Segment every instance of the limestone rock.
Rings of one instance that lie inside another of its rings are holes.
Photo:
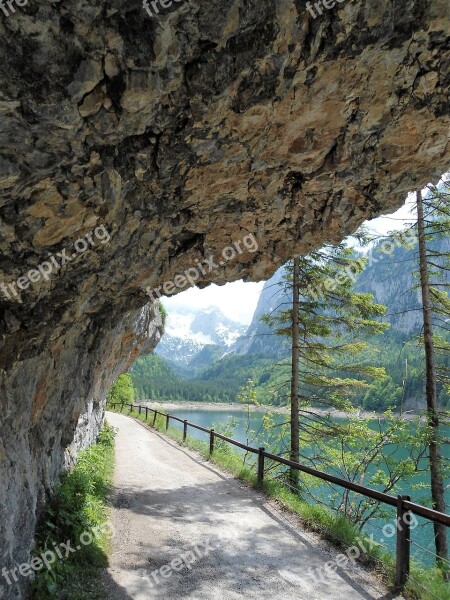
[[[105,99],[105,95],[101,88],[98,85],[92,92],[85,97],[82,103],[79,107],[79,112],[82,117],[86,117],[94,115],[98,112],[104,103]]]
[[[145,288],[157,288],[211,257],[219,266],[199,274],[197,285],[268,278],[286,259],[324,243],[339,241],[365,220],[400,206],[409,191],[437,178],[448,168],[449,86],[448,2],[444,0],[349,0],[313,19],[299,0],[241,0],[176,3],[151,20],[138,0],[58,1],[40,0],[0,21],[0,346],[0,566],[25,562],[32,540],[35,517],[64,464],[64,452],[73,440],[77,423],[83,424],[75,439],[101,420],[105,389],[120,370],[121,356],[134,355],[135,318],[148,300]],[[223,249],[252,233],[259,248],[220,265]],[[54,258],[58,263],[46,277],[41,272]],[[14,598],[26,596],[26,580]],[[81,417],[86,408],[92,419]],[[2,590],[9,600],[12,590]]]

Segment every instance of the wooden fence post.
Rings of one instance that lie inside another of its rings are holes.
[[[257,480],[257,484],[260,485],[262,484],[264,477],[264,465],[265,459],[264,455],[265,449],[264,447],[260,447],[258,450],[258,463]]]
[[[157,412],[158,411],[154,410],[154,415],[152,425],[152,427],[155,427],[156,420],[157,416]]]
[[[209,454],[212,455],[214,451],[214,444],[215,438],[214,429],[211,429],[210,432],[210,441]]]
[[[139,405],[139,415],[141,415],[141,409],[142,409],[141,405]]]
[[[146,416],[145,419],[147,422],[148,418],[148,407],[145,407]]]
[[[184,443],[186,441],[187,433],[187,426],[188,428],[187,422],[188,424],[187,420],[184,420],[183,425],[183,439]]]
[[[395,584],[396,588],[403,588],[408,579],[410,570],[410,511],[406,510],[403,503],[405,501],[410,501],[410,496],[405,495],[405,496],[398,495],[397,500],[397,512],[396,527],[397,531],[396,550],[396,571]]]
[[[130,413],[134,412],[133,411],[133,405],[132,404],[128,405],[130,406]]]
[[[169,424],[170,415],[168,413],[166,416],[166,431],[168,430]]]

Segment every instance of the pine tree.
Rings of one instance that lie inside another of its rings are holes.
[[[359,354],[367,348],[367,344],[357,339],[361,335],[370,335],[383,332],[388,326],[376,320],[384,314],[385,307],[375,303],[370,294],[354,293],[353,288],[354,281],[363,268],[366,261],[354,257],[354,253],[343,245],[329,246],[288,263],[282,284],[292,292],[292,305],[264,317],[263,321],[270,325],[278,335],[291,339],[291,379],[290,392],[291,410],[290,427],[291,431],[290,458],[298,462],[301,432],[308,438],[314,431],[317,435],[329,435],[333,427],[328,420],[311,410],[312,405],[327,408],[352,409],[351,397],[354,392],[366,386],[365,377],[385,378],[385,371],[357,360]],[[298,481],[297,471],[291,470],[290,479],[293,484]]]
[[[292,265],[292,288],[293,298],[292,317],[291,338],[292,342],[291,363],[291,386],[290,403],[291,407],[290,426],[290,461],[299,462],[299,373],[300,345],[300,331],[299,327],[300,321],[299,316],[300,294],[300,262],[298,258],[294,258]],[[298,486],[298,471],[295,469],[290,469],[290,481],[293,486]]]
[[[425,376],[426,386],[427,422],[429,430],[429,440],[428,444],[431,481],[431,492],[433,508],[441,512],[446,511],[444,478],[443,473],[444,468],[440,445],[440,420],[437,402],[437,365],[435,347],[435,339],[433,325],[433,308],[436,315],[450,315],[448,295],[432,286],[430,282],[430,266],[439,269],[445,269],[445,263],[435,261],[438,257],[435,252],[427,253],[427,233],[429,238],[449,225],[450,203],[448,205],[440,194],[431,194],[427,201],[427,208],[440,213],[429,223],[428,232],[425,218],[424,203],[421,191],[417,191],[417,221],[419,244],[419,257],[420,279],[423,309],[423,340],[425,352],[426,366]],[[448,547],[446,526],[434,522],[435,541],[438,563],[448,575],[448,568],[445,566],[448,560]],[[444,219],[441,218],[444,211]]]

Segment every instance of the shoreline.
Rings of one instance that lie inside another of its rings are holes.
[[[224,403],[198,402],[194,401],[188,402],[162,401],[151,401],[141,400],[139,404],[146,405],[150,408],[157,409],[164,411],[177,410],[204,410],[222,412],[245,412],[248,410],[255,413],[264,413],[271,412],[281,414],[287,414],[291,411],[289,406],[250,405],[238,403]],[[357,416],[363,418],[374,418],[372,419],[384,418],[384,414],[367,411],[359,409],[354,413],[349,413],[337,410],[332,410],[328,411],[323,409],[314,408],[310,410],[318,415],[325,416],[329,414],[333,417],[344,419],[353,416]],[[420,415],[411,413],[404,413],[402,418],[410,420]],[[400,415],[393,415],[398,417]]]

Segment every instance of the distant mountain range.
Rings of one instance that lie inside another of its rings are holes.
[[[418,250],[417,245],[410,249],[396,246],[391,254],[382,253],[380,244],[369,254],[368,263],[359,277],[355,285],[356,292],[371,293],[377,302],[389,308],[384,319],[391,324],[391,329],[399,333],[407,335],[418,333],[422,326],[423,321],[421,295],[419,290],[418,271]],[[444,237],[431,244],[429,242],[429,249],[442,253],[450,253],[450,238]],[[445,283],[450,287],[450,279],[448,272],[439,283]],[[438,263],[442,261],[435,259]]]
[[[133,371],[136,385],[141,396],[190,400],[235,400],[240,388],[251,378],[265,396],[276,374],[275,365],[289,353],[289,345],[260,320],[263,315],[272,313],[289,306],[291,299],[282,287],[283,268],[264,284],[251,324],[246,327],[227,318],[217,307],[195,310],[188,308],[169,313],[165,333],[152,358],[143,357]],[[385,319],[392,326],[384,335],[371,337],[370,344],[377,365],[386,367],[388,378],[384,384],[374,384],[367,395],[359,401],[366,408],[378,411],[397,404],[404,393],[406,409],[420,409],[423,404],[423,354],[417,339],[422,327],[422,317],[420,297],[417,291],[417,246],[411,249],[395,246],[391,254],[383,253],[383,246],[379,243],[369,252],[368,263],[355,283],[355,291],[373,294],[377,302],[388,307]],[[435,248],[450,254],[450,238],[439,239]],[[441,385],[439,391],[441,404],[445,406],[448,400]],[[407,364],[407,378],[404,382],[406,360]]]
[[[165,334],[156,350],[157,354],[167,360],[177,373],[185,377],[195,377],[216,362],[231,355],[256,355],[267,358],[276,358],[288,353],[289,349],[285,340],[274,334],[270,327],[260,320],[263,315],[275,313],[288,307],[291,301],[289,293],[285,291],[282,282],[284,271],[283,266],[265,284],[262,291],[250,325],[246,327],[229,319],[216,307],[198,310],[186,309],[169,313]],[[407,335],[417,332],[421,328],[422,319],[420,298],[414,288],[418,286],[412,267],[417,258],[417,248],[409,249],[396,247],[391,254],[383,253],[378,245],[370,252],[367,265],[355,283],[355,290],[364,293],[371,293],[377,302],[388,307],[385,319],[397,333]],[[440,249],[450,251],[450,240],[441,240]]]
[[[261,321],[262,317],[267,314],[273,314],[288,307],[291,301],[282,284],[284,269],[282,266],[265,284],[262,291],[250,325],[242,336],[238,338],[231,348],[230,352],[241,355],[252,354],[261,354],[267,357],[276,357],[288,351],[285,342],[278,336],[274,334],[270,327]]]
[[[168,314],[165,333],[155,352],[169,363],[176,372],[186,377],[193,377],[199,370],[208,366],[230,352],[237,339],[245,333],[246,326],[233,321],[225,316],[219,308],[211,306],[205,309],[194,310],[190,308],[181,308]]]

